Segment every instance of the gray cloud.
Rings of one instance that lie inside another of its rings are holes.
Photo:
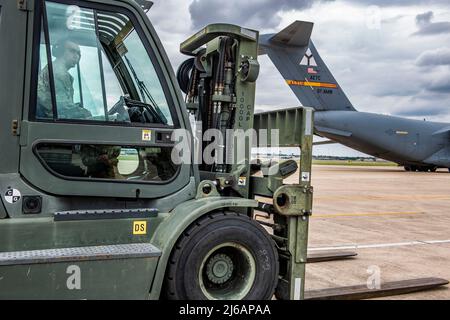
[[[426,25],[430,23],[434,15],[432,11],[428,11],[428,12],[421,14],[417,15],[416,18],[416,23],[419,27],[420,26]]]
[[[434,35],[439,34],[450,33],[450,22],[438,22],[436,23],[431,23],[422,27],[419,31],[413,34],[414,35],[423,35],[421,36],[430,35]]]
[[[438,49],[425,51],[418,57],[416,61],[416,65],[421,66],[435,66],[450,65],[450,48],[440,48]]]
[[[447,115],[449,107],[444,105],[433,105],[429,104],[425,106],[423,105],[412,105],[410,106],[406,109],[398,111],[395,115],[397,116],[406,117],[435,117],[445,115]]]
[[[388,0],[345,0],[346,2],[353,3],[356,5],[364,6],[371,5],[376,5],[382,7],[399,7],[403,6],[424,5],[428,5],[426,6],[435,5],[448,5],[448,0],[394,0],[396,1]]]
[[[275,1],[269,0],[249,0],[245,1],[237,0],[230,0],[226,1],[218,0],[194,0],[189,7],[191,18],[194,28],[199,28],[210,23],[225,22],[239,24],[255,28],[263,27],[268,28],[276,27],[281,21],[279,13],[291,10],[296,10],[308,8],[313,5],[314,0],[279,0]]]
[[[450,91],[450,76],[444,79],[432,81],[428,87],[427,90],[438,93],[448,94]],[[448,113],[448,106],[447,108],[446,107]]]
[[[416,32],[412,34],[416,36],[418,35],[421,36],[441,34],[450,33],[450,22],[432,22],[433,17],[434,15],[432,11],[429,11],[422,14],[416,15],[416,23],[419,28],[420,29]]]

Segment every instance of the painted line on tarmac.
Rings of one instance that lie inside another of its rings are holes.
[[[436,244],[445,244],[450,243],[450,240],[431,240],[427,241],[412,241],[408,242],[390,243],[375,244],[359,245],[354,245],[336,246],[308,248],[308,251],[322,251],[343,250],[351,250],[362,249],[381,248],[398,247],[407,246],[425,245]]]
[[[379,195],[381,196],[368,195],[364,196],[364,195],[359,196],[351,195],[346,196],[316,196],[313,200],[320,201],[384,201],[388,200],[401,201],[418,201],[435,200],[450,201],[450,195]]]
[[[364,216],[382,216],[403,215],[410,215],[425,214],[425,212],[376,212],[372,213],[349,213],[329,214],[314,214],[310,217],[315,218],[326,218],[343,217]]]

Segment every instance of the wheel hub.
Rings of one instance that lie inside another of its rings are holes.
[[[234,265],[232,259],[228,255],[222,254],[217,254],[211,258],[207,264],[206,269],[206,273],[208,278],[212,283],[217,284],[222,284],[229,280],[231,277],[234,269]]]

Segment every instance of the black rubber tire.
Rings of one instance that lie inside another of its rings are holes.
[[[265,229],[245,215],[241,215],[233,212],[220,212],[210,214],[199,219],[184,232],[173,249],[167,268],[163,289],[163,297],[172,300],[206,300],[207,296],[203,293],[199,283],[198,277],[202,261],[212,249],[225,243],[232,242],[243,246],[250,252],[256,263],[255,277],[250,289],[243,299],[248,300],[264,300],[271,299],[277,286],[279,265],[278,254],[274,242]]]
[[[410,166],[404,166],[404,170],[408,172],[412,171]]]

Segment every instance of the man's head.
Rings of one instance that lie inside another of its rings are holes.
[[[62,38],[54,44],[52,48],[52,52],[53,56],[59,60],[62,60],[65,66],[68,70],[74,67],[79,63],[81,56],[80,48],[78,44],[74,41],[69,38]]]

